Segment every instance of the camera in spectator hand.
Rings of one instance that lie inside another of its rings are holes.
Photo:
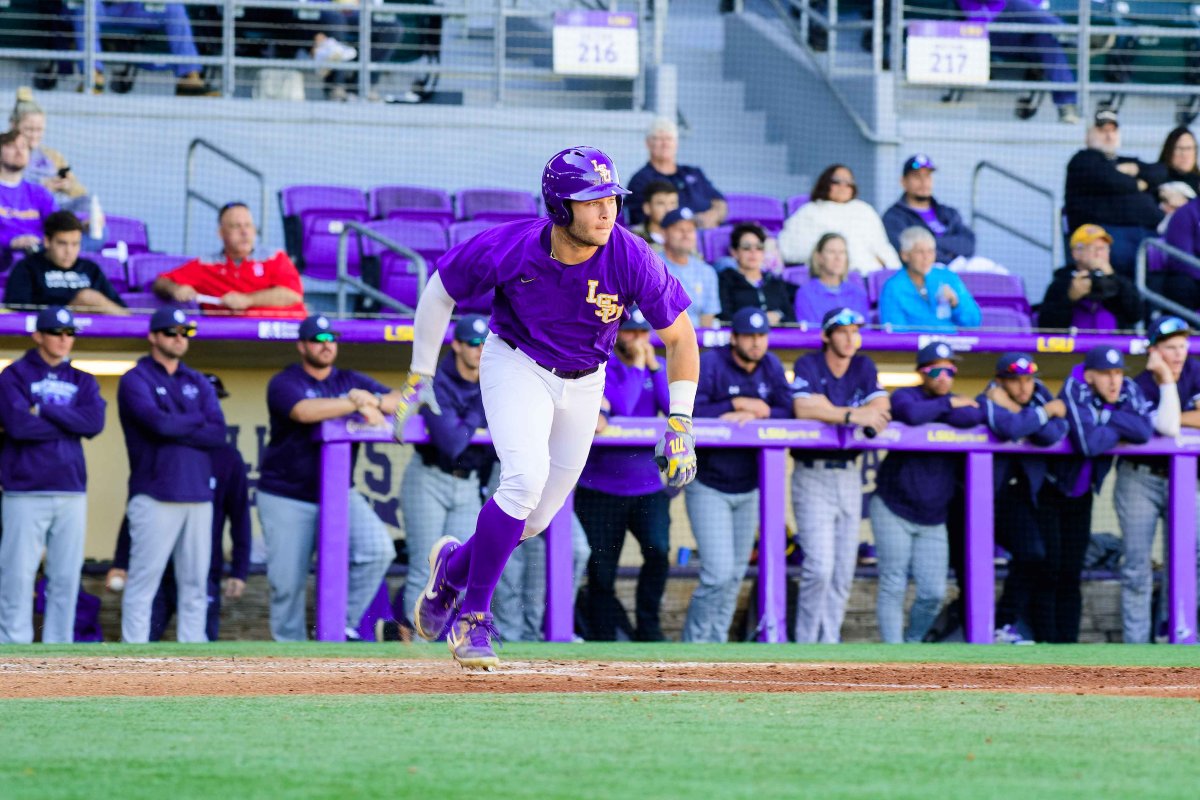
[[[1086,298],[1101,301],[1106,300],[1116,296],[1119,292],[1119,286],[1114,275],[1100,270],[1092,270],[1088,273],[1091,280],[1091,290]]]

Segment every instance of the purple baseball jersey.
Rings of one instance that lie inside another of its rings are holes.
[[[876,367],[868,357],[856,355],[852,357],[847,371],[840,378],[833,375],[828,366],[823,352],[814,352],[798,358],[794,365],[793,397],[807,397],[813,395],[824,395],[837,407],[857,407],[865,405],[879,397],[887,396],[887,392],[879,382]]]
[[[543,366],[570,371],[588,369],[606,361],[612,352],[620,321],[628,316],[627,308],[636,305],[655,329],[667,328],[690,306],[688,296],[677,280],[669,276],[661,260],[642,239],[620,227],[614,228],[608,242],[591,258],[579,265],[565,265],[549,257],[551,222],[547,219],[529,219],[503,224],[483,232],[447,252],[438,262],[438,271],[446,291],[459,304],[494,290],[495,297],[490,328]]]

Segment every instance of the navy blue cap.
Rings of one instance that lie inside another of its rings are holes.
[[[931,158],[924,154],[915,154],[906,159],[903,169],[903,175],[907,175],[912,172],[922,169],[936,170],[937,168]]]
[[[73,330],[77,327],[73,315],[70,310],[61,306],[50,306],[39,310],[36,321],[36,331],[43,332],[69,329]]]
[[[824,314],[822,321],[822,331],[826,332],[834,328],[842,326],[856,325],[861,326],[866,324],[866,320],[861,313],[847,307],[831,309]]]
[[[941,341],[928,344],[923,347],[918,351],[917,358],[917,367],[919,368],[939,360],[943,360],[958,361],[959,360],[950,344]]]
[[[320,313],[308,317],[300,324],[298,338],[303,341],[336,341],[340,335],[334,330],[329,319]]]
[[[628,318],[621,323],[620,330],[650,331],[653,327],[645,318],[641,311],[638,308],[634,307],[630,309]]]
[[[197,326],[195,321],[189,317],[183,309],[172,305],[167,305],[157,309],[152,315],[149,328],[151,332],[166,330],[179,327],[184,327],[194,331]]]
[[[454,332],[454,339],[475,346],[483,343],[489,332],[487,317],[475,314],[469,314],[463,316],[456,324]]]
[[[1085,369],[1092,370],[1098,370],[1125,369],[1124,357],[1121,351],[1115,348],[1103,346],[1093,348],[1087,352],[1084,362]]]
[[[1020,375],[1034,375],[1039,369],[1034,359],[1031,355],[1021,352],[1006,352],[999,357],[996,366],[996,376],[1001,377],[1010,377]]]
[[[757,307],[750,306],[738,310],[733,316],[731,322],[732,332],[736,334],[762,334],[769,333],[771,329],[766,313]]]
[[[681,221],[694,221],[695,213],[689,208],[685,207],[681,207],[670,211],[665,215],[659,226],[664,230]]]
[[[1177,335],[1189,336],[1192,332],[1186,321],[1174,316],[1162,316],[1153,323],[1149,332],[1149,341],[1152,346],[1167,338]]]

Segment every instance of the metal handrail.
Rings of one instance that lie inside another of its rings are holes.
[[[348,271],[348,238],[352,232],[377,242],[392,251],[410,260],[417,267],[418,285],[418,297],[423,293],[428,279],[428,264],[425,258],[415,251],[356,221],[346,220],[335,224],[341,226],[337,246],[336,278],[337,286],[337,313],[340,319],[345,316],[348,291],[352,289],[376,302],[403,313],[414,313],[415,309],[402,303],[356,277],[350,275]]]
[[[186,158],[185,197],[182,248],[187,252],[191,222],[191,202],[195,200],[218,212],[225,203],[214,200],[204,195],[192,187],[194,172],[194,158],[197,150],[203,148],[248,174],[258,181],[260,198],[257,231],[259,240],[265,238],[267,230],[267,192],[265,174],[223,149],[202,138],[195,138],[188,145]]]
[[[1160,238],[1148,238],[1141,241],[1137,249],[1135,265],[1135,282],[1137,288],[1145,300],[1155,306],[1181,317],[1195,327],[1200,327],[1200,314],[1148,288],[1146,283],[1147,273],[1147,252],[1152,247],[1200,271],[1200,259],[1167,243]]]
[[[1060,254],[1061,240],[1060,220],[1053,191],[1042,186],[997,164],[985,160],[977,163],[972,173],[970,219],[973,228],[977,220],[987,222],[1035,247],[1050,253],[1052,266],[1058,263]],[[994,172],[1048,199],[1050,204],[1050,237],[1048,242],[1034,238],[1022,229],[1012,226],[979,209],[979,197],[980,175],[986,171]]]

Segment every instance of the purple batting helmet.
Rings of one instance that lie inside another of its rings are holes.
[[[566,226],[570,224],[573,216],[567,201],[583,201],[615,196],[617,200],[617,212],[621,211],[622,197],[631,193],[620,185],[616,169],[611,159],[601,151],[591,147],[581,146],[563,150],[551,158],[544,168],[542,183],[542,196],[549,216],[555,225]]]

